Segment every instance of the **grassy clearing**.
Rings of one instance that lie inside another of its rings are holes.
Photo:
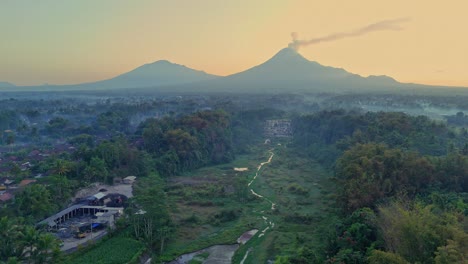
[[[216,244],[232,244],[244,232],[254,228],[262,230],[268,226],[262,218],[264,216],[274,223],[274,227],[259,238],[260,231],[245,245],[241,246],[234,256],[233,263],[240,263],[247,250],[251,249],[245,263],[264,263],[278,255],[286,255],[296,251],[298,245],[305,241],[314,241],[314,234],[329,205],[326,198],[329,188],[329,175],[321,166],[298,154],[284,146],[275,146],[275,155],[271,163],[264,166],[256,179],[251,186],[256,192],[277,204],[276,210],[272,211],[270,202],[252,195],[246,185],[253,177],[260,163],[269,159],[271,146],[262,145],[256,148],[250,155],[240,156],[233,163],[203,168],[186,175],[172,179],[168,185],[167,192],[173,207],[172,216],[179,229],[169,244],[167,253],[164,259],[170,260],[184,253],[192,252]],[[248,172],[234,172],[233,167],[249,168]]]
[[[138,263],[138,259],[145,249],[142,243],[134,239],[122,236],[116,236],[101,242],[94,247],[84,252],[84,253],[79,251],[71,255],[67,261],[64,262],[67,264],[86,264],[90,263],[107,264],[130,263]]]
[[[239,156],[233,163],[202,168],[189,174],[173,178],[168,182],[167,193],[172,208],[171,215],[177,227],[177,231],[167,247],[163,260],[170,260],[184,253],[191,252],[217,244],[234,244],[239,236],[246,231],[262,225],[262,219],[247,213],[258,207],[258,203],[263,203],[248,194],[247,180],[250,175],[255,172],[261,157],[254,155]],[[246,167],[250,169],[245,172],[235,172],[234,167]]]
[[[259,176],[252,186],[254,190],[277,204],[275,211],[266,210],[264,215],[276,225],[262,237],[256,236],[245,245],[240,247],[234,256],[233,263],[239,263],[249,248],[252,249],[244,263],[264,263],[268,260],[273,260],[275,256],[293,254],[304,241],[312,241],[319,242],[315,234],[322,222],[331,203],[327,196],[329,192],[331,185],[329,180],[330,176],[326,170],[318,164],[286,147],[278,146],[274,149],[275,155],[271,163],[263,168]]]

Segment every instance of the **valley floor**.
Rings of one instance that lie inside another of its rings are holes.
[[[276,143],[272,145],[261,145],[253,149],[250,154],[241,156],[231,163],[199,169],[191,174],[173,178],[169,182],[167,189],[168,196],[173,206],[172,217],[179,227],[163,258],[172,259],[184,253],[196,251],[214,245],[224,245],[235,244],[238,237],[248,230],[255,229],[259,230],[251,240],[237,249],[232,259],[232,263],[265,263],[279,255],[294,254],[304,241],[314,241],[318,238],[314,235],[331,206],[328,196],[331,186],[328,172],[319,164],[287,147],[287,142]],[[234,170],[234,168],[248,168],[247,171]]]

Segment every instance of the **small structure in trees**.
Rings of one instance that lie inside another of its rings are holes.
[[[273,120],[267,120],[265,124],[264,131],[265,136],[269,138],[276,137],[291,137],[292,135],[292,131],[291,120],[287,119],[277,119]]]
[[[123,181],[124,184],[128,184],[132,185],[135,181],[136,180],[136,176],[128,176],[124,178]]]

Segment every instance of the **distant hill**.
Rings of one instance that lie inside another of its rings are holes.
[[[10,88],[17,87],[13,84],[8,82],[0,82],[0,88]]]
[[[166,60],[161,60],[155,62],[143,65],[133,70],[110,79],[94,82],[70,85],[52,85],[30,86],[18,86],[16,90],[19,91],[50,91],[95,90],[133,89],[150,87],[172,86],[210,80],[220,77],[215,75],[209,74],[202,71],[195,70],[179,64],[172,63]]]
[[[84,88],[111,89],[128,88],[151,87],[173,85],[183,84],[209,80],[217,78],[218,76],[206,73],[202,71],[195,70],[179,64],[172,63],[166,60],[162,60],[152,63],[143,65],[129,72],[123,74],[111,79],[92,83],[77,85]]]

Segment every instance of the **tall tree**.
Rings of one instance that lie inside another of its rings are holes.
[[[45,186],[37,184],[33,184],[25,187],[23,191],[19,192],[15,197],[14,206],[18,214],[18,215],[26,217],[33,218],[30,220],[38,220],[46,216],[50,213],[55,209],[54,203],[52,202],[51,195],[49,191]]]
[[[147,245],[148,247],[153,248],[159,243],[159,250],[163,250],[165,242],[170,236],[172,228],[171,227],[171,220],[169,216],[168,207],[166,199],[166,195],[163,189],[163,182],[158,176],[153,174],[145,178],[141,178],[137,181],[134,192],[135,192],[135,196],[133,204],[133,209],[129,211],[131,216],[131,221],[136,238],[143,240]]]

